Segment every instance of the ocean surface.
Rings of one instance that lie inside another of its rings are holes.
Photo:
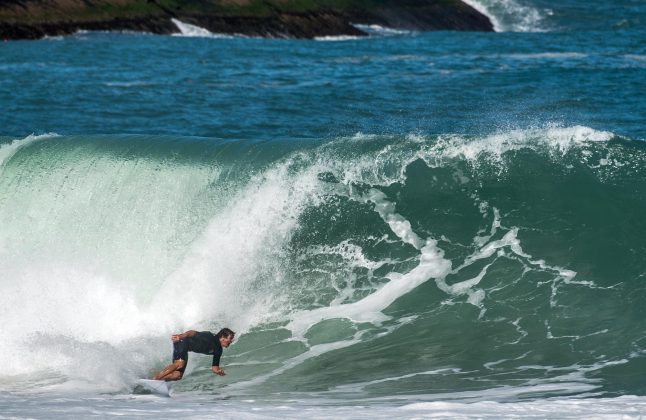
[[[646,418],[646,1],[471,0],[494,21],[497,33],[411,32],[368,26],[368,38],[336,37],[313,40],[260,39],[217,35],[178,21],[182,36],[123,33],[79,33],[69,37],[0,43],[0,355],[0,418],[374,418]],[[239,334],[221,360],[227,377],[212,375],[209,356],[191,355],[185,379],[174,385],[171,399],[148,395],[135,388],[135,381],[163,367],[172,358],[170,335],[188,329],[216,331],[227,325]]]

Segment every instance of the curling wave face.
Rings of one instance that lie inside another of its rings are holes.
[[[362,397],[417,393],[464,395],[477,390],[496,389],[502,398],[531,394],[546,396],[598,392],[643,393],[643,383],[624,372],[639,371],[644,348],[639,312],[645,302],[640,256],[645,251],[646,149],[642,143],[585,127],[548,126],[470,138],[463,136],[381,136],[358,134],[350,138],[262,142],[147,136],[34,136],[0,144],[0,281],[4,290],[0,303],[4,343],[9,354],[22,354],[3,374],[0,384],[6,389],[88,388],[122,389],[168,358],[168,334],[184,328],[217,328],[225,324],[242,334],[225,355],[228,380],[214,383],[198,359],[179,388],[269,396],[290,391]],[[106,377],[103,366],[111,361],[117,368]]]

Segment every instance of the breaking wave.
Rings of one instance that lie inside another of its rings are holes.
[[[4,292],[0,300],[1,329],[8,353],[22,355],[3,372],[0,382],[5,389],[89,386],[120,390],[166,361],[170,347],[167,334],[189,328],[215,329],[226,324],[239,332],[239,340],[224,356],[231,380],[213,384],[198,357],[181,387],[201,392],[272,393],[303,391],[367,395],[455,392],[498,389],[512,399],[524,393],[563,395],[592,392],[644,392],[642,383],[613,372],[634,369],[642,360],[644,346],[638,314],[646,299],[639,256],[645,251],[646,153],[643,143],[586,127],[549,126],[481,136],[385,136],[358,134],[350,138],[247,142],[231,140],[143,136],[35,136],[0,144],[0,279]],[[117,368],[107,376],[101,367],[110,362]]]

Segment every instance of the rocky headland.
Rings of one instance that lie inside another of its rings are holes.
[[[47,36],[69,35],[80,30],[125,30],[165,34],[179,33],[178,27],[173,23],[173,19],[201,27],[215,33],[235,34],[264,37],[307,38],[341,35],[367,35],[354,24],[370,25],[375,24],[390,28],[425,31],[438,30],[479,31],[494,31],[489,19],[468,5],[458,0],[0,0],[0,39],[37,39]]]

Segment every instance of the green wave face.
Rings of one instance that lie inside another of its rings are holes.
[[[195,356],[180,389],[272,396],[303,392],[358,397],[433,394],[478,398],[484,389],[506,398],[594,392],[643,393],[643,331],[646,186],[646,149],[642,143],[583,127],[543,127],[474,138],[454,136],[364,136],[316,141],[250,142],[163,137],[34,137],[0,144],[0,278],[4,292],[0,300],[1,330],[11,351],[23,353],[24,360],[9,369],[5,387],[55,385],[73,380],[105,385],[106,376],[89,366],[118,360],[118,370],[106,381],[117,390],[167,360],[171,345],[165,336],[180,329],[215,329],[228,324],[240,337],[225,354],[226,381],[213,381],[205,359]]]

